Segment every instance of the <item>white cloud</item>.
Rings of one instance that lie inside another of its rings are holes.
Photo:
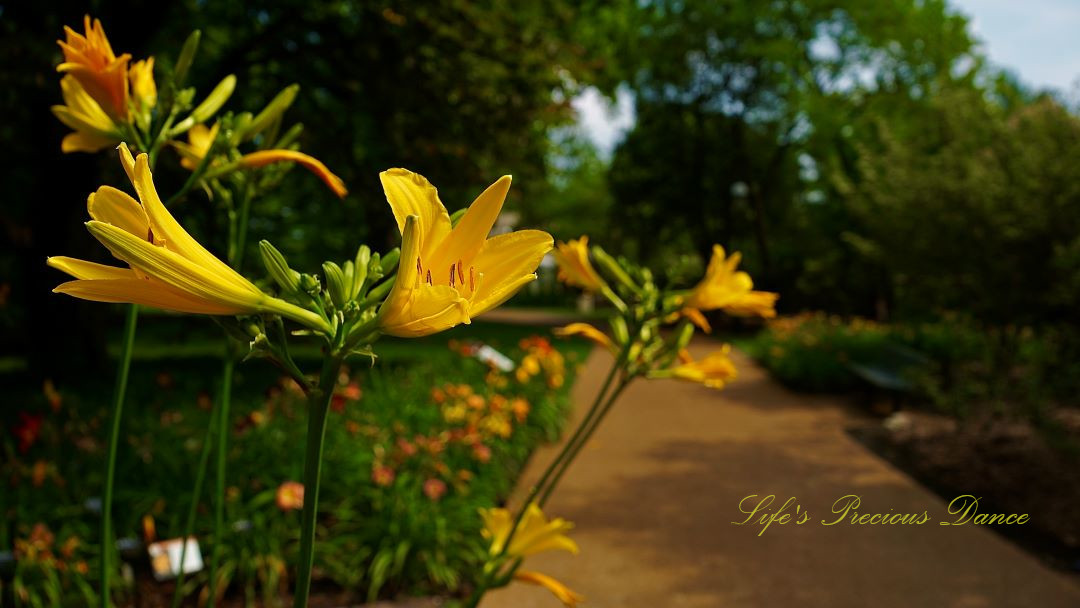
[[[616,100],[613,105],[595,88],[589,87],[571,101],[578,116],[577,122],[588,135],[603,157],[608,158],[617,144],[621,141],[625,134],[634,124],[636,118],[633,95],[626,87],[620,87],[616,92]]]
[[[1080,74],[1080,46],[1076,42],[1076,32],[1080,30],[1080,2],[1073,0],[952,0],[952,6],[971,19],[973,32],[983,42],[982,49],[994,63],[1016,73],[1023,82],[1038,88],[1053,88],[1063,91],[1068,90]]]

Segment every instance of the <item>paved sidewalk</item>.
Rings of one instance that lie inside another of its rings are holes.
[[[946,503],[848,437],[844,425],[858,415],[833,399],[792,394],[775,383],[749,360],[736,354],[741,377],[723,392],[674,381],[640,382],[630,388],[580,457],[545,510],[574,522],[581,555],[541,554],[527,559],[525,568],[550,574],[589,598],[584,606],[597,608],[844,607],[1080,607],[1080,585],[987,530],[972,526],[939,526],[947,518]],[[806,525],[773,525],[759,537],[760,526],[737,526],[739,501],[749,494],[775,494],[782,501],[793,495],[812,518]],[[864,513],[929,513],[931,522],[916,526],[820,526],[821,519],[834,520],[830,507],[840,496],[860,494]],[[482,608],[554,608],[560,605],[545,589],[519,583],[489,595]],[[581,416],[610,365],[610,356],[595,349],[573,393]],[[548,446],[535,457],[518,492],[535,479],[557,450]],[[716,344],[702,340],[693,345],[694,356],[701,356]]]

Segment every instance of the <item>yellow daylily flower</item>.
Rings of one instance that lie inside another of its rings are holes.
[[[181,155],[180,165],[191,171],[195,170],[209,151],[219,132],[220,123],[215,122],[213,126],[209,128],[202,124],[195,125],[188,132],[188,143],[176,141],[171,142],[174,147]]]
[[[61,256],[48,258],[48,264],[73,276],[76,280],[61,284],[53,291],[92,301],[129,303],[186,313],[224,315],[262,313],[276,313],[318,330],[329,331],[327,323],[317,314],[263,293],[253,284],[208,251],[184,230],[163,205],[154,186],[146,154],[133,158],[125,144],[119,147],[122,164],[138,195],[140,202],[116,188],[104,186],[88,197],[88,211],[92,219],[87,224],[89,231],[119,259],[129,264],[130,268],[117,268]]]
[[[688,352],[684,348],[679,354],[681,363],[667,370],[669,377],[700,383],[710,388],[722,388],[728,382],[734,379],[737,374],[735,366],[730,357],[730,345],[724,345],[721,349],[710,354],[700,361],[694,361]]]
[[[553,333],[560,336],[580,335],[607,349],[613,353],[617,353],[617,348],[609,336],[590,324],[578,322],[569,324],[563,327],[554,329]]]
[[[156,105],[157,97],[156,83],[153,76],[154,58],[150,57],[145,60],[138,61],[131,65],[129,74],[132,93],[140,110],[145,112]]]
[[[559,243],[553,255],[558,265],[558,279],[570,285],[577,286],[590,291],[600,291],[608,287],[606,283],[595,270],[589,261],[588,244],[588,236],[582,236],[578,239]]]
[[[85,15],[84,20],[84,35],[76,32],[70,27],[65,26],[66,41],[58,41],[64,56],[64,61],[57,66],[57,72],[72,75],[112,119],[121,122],[128,122],[129,111],[128,106],[129,82],[128,64],[131,58],[130,54],[115,55],[108,40],[100,21]]]
[[[557,580],[547,575],[538,572],[519,570],[514,574],[513,579],[547,588],[554,596],[568,608],[575,608],[580,603],[585,601],[585,597],[571,590]]]
[[[564,550],[576,555],[579,549],[576,543],[564,534],[573,528],[573,524],[561,518],[548,520],[537,504],[530,503],[506,551],[507,555],[517,558],[524,557],[550,550]],[[491,555],[499,555],[502,551],[513,525],[513,518],[507,509],[499,508],[481,509],[481,514],[484,521],[483,537],[491,541],[490,550]]]
[[[776,317],[775,303],[780,295],[770,292],[754,291],[751,277],[745,272],[736,270],[742,256],[737,252],[725,259],[725,252],[722,246],[714,244],[713,253],[702,281],[684,297],[682,314],[689,318],[706,332],[712,331],[701,311],[720,309],[730,314],[740,316],[759,316],[765,318]]]
[[[526,284],[536,279],[535,271],[543,257],[552,247],[552,236],[540,230],[523,230],[487,238],[501,209],[512,179],[508,176],[502,177],[478,196],[456,226],[451,226],[450,217],[435,188],[424,177],[403,169],[391,169],[379,175],[402,236],[401,256],[395,284],[378,312],[383,333],[403,337],[415,337],[435,333],[463,323],[503,303]]]
[[[75,131],[63,137],[61,148],[64,153],[80,151],[89,152],[96,152],[108,146],[116,145],[121,139],[119,127],[94,98],[89,95],[80,82],[74,76],[65,76],[61,81],[61,90],[65,105],[55,105],[51,109],[55,116],[63,123]]]

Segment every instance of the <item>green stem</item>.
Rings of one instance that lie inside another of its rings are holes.
[[[133,304],[128,307],[119,364],[117,372],[112,409],[112,418],[109,438],[102,512],[101,533],[101,583],[100,598],[102,608],[108,608],[110,604],[112,558],[114,549],[112,514],[113,493],[115,478],[115,468],[123,410],[138,318],[138,306]]]
[[[632,380],[632,376],[623,379],[608,398],[589,428],[579,438],[561,464],[558,470],[551,479],[548,485],[538,499],[538,506],[542,507],[553,492],[571,464],[600,425],[622,392]]]
[[[209,576],[209,585],[208,594],[210,605],[214,605],[217,591],[217,571],[221,550],[224,546],[224,517],[227,444],[231,399],[232,378],[235,361],[227,344],[226,353],[223,364],[222,387],[217,425],[216,476],[215,483],[215,510],[213,534],[214,540]]]
[[[197,470],[191,505],[188,512],[184,530],[183,544],[181,549],[179,571],[171,604],[171,608],[178,608],[182,599],[182,589],[184,580],[187,550],[187,539],[193,537],[196,517],[208,465],[210,451],[213,440],[218,410],[216,406],[211,415],[203,443]]]
[[[240,271],[245,251],[251,205],[253,197],[250,186],[245,182],[241,195],[239,220],[236,229],[236,237],[234,250],[235,252],[232,258],[232,266],[238,271]]]
[[[293,603],[293,608],[306,608],[311,584],[311,575],[314,559],[314,540],[316,524],[322,460],[328,409],[340,366],[340,357],[328,353],[323,364],[318,387],[309,394],[309,416],[307,438],[305,447],[304,492],[300,548],[296,588]]]

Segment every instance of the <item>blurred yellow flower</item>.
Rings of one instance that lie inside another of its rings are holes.
[[[541,573],[531,571],[519,570],[514,575],[514,579],[531,584],[541,586],[547,589],[561,602],[568,608],[575,608],[580,603],[586,601],[583,596],[571,590],[555,579]]]
[[[120,126],[104,111],[99,103],[89,95],[80,82],[72,76],[65,76],[61,81],[61,89],[64,105],[55,105],[51,109],[55,116],[64,124],[75,131],[63,137],[61,148],[64,153],[80,151],[89,152],[96,152],[102,149],[119,143],[121,139]]]
[[[550,550],[564,550],[576,555],[579,550],[577,544],[565,534],[574,526],[565,520],[558,518],[549,521],[538,506],[531,502],[523,516],[506,552],[510,557],[519,558]],[[491,542],[490,551],[492,555],[500,555],[513,527],[513,518],[507,509],[499,508],[481,509],[484,522],[483,536]]]
[[[500,212],[512,179],[505,175],[479,195],[456,226],[452,226],[449,215],[436,190],[424,177],[403,169],[392,169],[379,174],[402,236],[401,256],[395,284],[379,311],[379,322],[383,333],[403,337],[415,337],[435,333],[463,323],[499,305],[536,277],[535,270],[554,242],[548,233],[536,230],[523,230],[486,238]]]
[[[730,346],[724,345],[721,350],[715,351],[699,361],[694,361],[686,350],[682,350],[679,355],[681,363],[673,367],[669,371],[671,377],[700,383],[711,388],[722,388],[728,382],[736,377],[736,369],[734,364],[730,359]]]
[[[130,54],[115,55],[107,38],[100,21],[85,15],[84,20],[84,34],[80,34],[65,25],[66,41],[58,41],[64,56],[64,61],[57,66],[57,71],[73,76],[112,119],[121,122],[128,122],[129,111],[128,106],[128,64],[131,58]]]
[[[139,110],[144,112],[154,107],[157,100],[157,89],[153,74],[154,58],[150,57],[145,60],[135,62],[130,69],[129,74],[132,92]]]
[[[323,319],[314,313],[265,294],[254,285],[208,251],[186,232],[162,204],[154,186],[146,154],[141,154],[135,160],[125,144],[120,145],[121,162],[139,197],[141,204],[122,191],[104,185],[88,198],[88,211],[92,220],[86,224],[91,233],[119,259],[128,263],[131,268],[118,268],[62,256],[48,258],[48,264],[73,276],[77,279],[60,285],[53,291],[92,301],[130,303],[179,312],[219,315],[247,314],[262,312],[276,313],[316,329],[328,331],[329,327]]]
[[[213,126],[208,128],[205,124],[197,124],[188,131],[188,143],[177,141],[171,141],[172,145],[181,155],[180,165],[193,172],[209,151],[218,133],[220,124],[216,122]]]
[[[752,278],[745,272],[736,270],[742,256],[737,252],[725,259],[725,250],[719,245],[714,245],[713,254],[703,279],[684,299],[682,313],[707,332],[712,330],[701,311],[720,309],[730,314],[740,316],[759,316],[765,318],[776,317],[775,304],[778,294],[753,290]]]
[[[609,336],[590,324],[578,322],[570,324],[560,328],[556,328],[553,333],[560,336],[580,335],[607,349],[613,353],[617,353],[617,348]]]
[[[589,260],[587,236],[582,236],[578,239],[559,243],[553,255],[558,265],[558,279],[570,285],[577,286],[590,291],[599,291],[607,287],[606,283],[595,270]]]

